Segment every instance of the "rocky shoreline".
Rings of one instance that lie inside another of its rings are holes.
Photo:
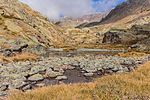
[[[0,96],[5,96],[9,90],[16,89],[18,89],[24,91],[33,89],[37,87],[41,87],[51,85],[66,83],[66,84],[75,83],[90,82],[95,78],[100,77],[106,74],[111,74],[118,73],[129,72],[137,68],[138,65],[148,61],[150,60],[150,56],[149,55],[145,55],[140,57],[123,57],[110,55],[98,54],[93,54],[75,55],[71,55],[61,56],[54,54],[49,54],[49,56],[47,57],[42,57],[36,61],[15,62],[9,63],[0,63]]]

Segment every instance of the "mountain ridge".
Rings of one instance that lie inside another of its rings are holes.
[[[150,9],[150,0],[126,0],[128,1],[124,2],[116,7],[115,9],[111,10],[111,12],[100,22],[103,23],[107,23],[114,22],[130,15],[138,13],[142,13],[144,11],[149,11]]]
[[[113,23],[116,23],[121,20],[126,19],[131,16],[131,17],[134,16],[132,17],[136,16],[140,16],[142,13],[149,12],[150,10],[150,0],[126,0],[128,1],[124,2],[117,6],[113,9],[111,10],[107,16],[102,19],[101,19],[98,21],[90,23],[84,24],[83,25],[81,24],[78,26],[76,27],[78,28],[91,27],[101,25]],[[131,19],[134,20],[134,19],[135,18]],[[125,22],[128,23],[128,21]]]

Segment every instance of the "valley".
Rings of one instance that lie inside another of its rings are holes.
[[[75,19],[67,17],[64,19],[57,22],[53,22],[46,17],[41,15],[40,13],[33,10],[27,5],[17,0],[1,0],[0,3],[0,100],[23,100],[81,100],[122,100],[149,100],[150,98],[149,89],[150,91],[149,76],[150,68],[149,64],[150,60],[150,0],[128,0],[122,3],[110,11],[103,14],[87,15]]]

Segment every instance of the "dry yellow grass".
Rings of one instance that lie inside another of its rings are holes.
[[[19,91],[15,91],[11,92],[11,94],[8,98],[8,100],[149,100],[150,98],[150,62],[147,62],[147,63],[141,66],[140,67],[140,68],[133,72],[109,76],[105,76],[99,79],[95,80],[96,81],[92,83],[80,84],[72,84],[68,85],[62,84],[64,85],[58,85],[46,87],[34,90],[24,93]]]
[[[147,54],[146,53],[138,52],[129,52],[125,53],[121,53],[117,54],[117,56],[124,57],[137,57],[146,56]]]
[[[102,49],[115,50],[125,50],[123,49],[127,50],[128,49],[128,45],[124,45],[118,44],[119,45],[107,44],[81,44],[77,45],[71,45],[73,46],[67,45],[60,48],[62,48],[66,51],[76,50],[81,48],[85,48],[98,49]]]
[[[37,60],[38,58],[39,57],[35,54],[33,54],[28,52],[24,52],[24,53],[15,54],[14,56],[10,57],[5,57],[1,55],[0,56],[0,62],[7,62],[20,61],[25,61],[30,60],[28,61],[33,60]]]

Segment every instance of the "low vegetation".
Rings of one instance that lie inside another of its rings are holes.
[[[25,53],[20,53],[13,55],[15,56],[6,57],[2,55],[0,55],[0,62],[5,62],[8,63],[6,62],[20,61],[28,61],[37,60],[38,59],[38,55],[27,52],[23,52]]]
[[[131,51],[133,52],[121,53],[117,54],[117,56],[124,57],[139,57],[147,55],[146,53],[140,52],[135,52]]]
[[[10,100],[121,100],[149,100],[150,98],[150,74],[150,62],[148,62],[138,68],[137,70],[130,73],[119,74],[110,76],[105,76],[96,80],[92,83],[78,84],[71,84],[67,85],[63,84],[61,85],[57,85],[41,88],[24,93],[19,91],[13,91],[8,98]]]

